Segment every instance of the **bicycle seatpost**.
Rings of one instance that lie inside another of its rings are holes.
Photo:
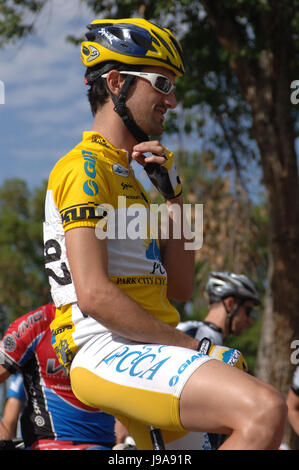
[[[165,450],[164,442],[163,439],[162,435],[161,430],[152,426],[149,426],[151,439],[152,441],[153,446],[153,450]]]

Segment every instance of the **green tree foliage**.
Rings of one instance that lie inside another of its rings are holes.
[[[98,17],[117,18],[143,16],[173,30],[183,46],[186,63],[186,75],[178,81],[177,96],[182,106],[171,117],[168,130],[194,132],[204,141],[205,149],[214,152],[218,169],[223,170],[230,165],[235,169],[236,181],[243,189],[250,190],[250,177],[253,161],[259,166],[266,194],[266,213],[248,206],[240,189],[236,195],[243,197],[231,207],[236,210],[236,204],[244,205],[244,210],[249,217],[256,216],[259,221],[268,220],[268,284],[264,325],[267,316],[267,328],[263,329],[261,340],[258,373],[261,378],[277,387],[281,392],[287,393],[294,367],[290,363],[290,342],[299,337],[298,309],[299,305],[298,276],[299,252],[298,248],[299,230],[299,194],[298,167],[295,142],[299,124],[299,107],[292,104],[290,98],[290,86],[292,81],[298,79],[299,37],[299,0],[130,0],[121,2],[90,0],[82,0]],[[0,13],[8,18],[8,24],[22,27],[22,16],[15,15],[14,11],[22,2],[28,8],[28,4],[36,2],[3,1]],[[0,43],[22,35],[22,29],[16,34],[2,26],[0,33]],[[265,255],[265,251],[258,243],[266,238],[265,231],[259,238],[251,237],[251,243],[255,244],[259,256]],[[218,210],[228,202],[215,200],[215,217],[219,216]],[[242,257],[236,245],[229,244],[231,255]],[[216,224],[212,232],[217,240],[223,228]],[[224,184],[215,179],[213,185]],[[7,10],[8,5],[12,5],[12,11]],[[242,247],[244,240],[240,239]]]
[[[299,41],[298,37],[299,17],[299,0],[203,0],[157,0],[139,2],[127,0],[120,5],[104,4],[94,1],[88,1],[98,16],[106,17],[127,17],[141,15],[173,30],[180,39],[186,60],[186,74],[177,86],[177,95],[184,108],[191,111],[187,124],[181,112],[173,122],[190,130],[196,130],[200,136],[205,137],[207,128],[202,125],[202,113],[206,106],[215,123],[205,148],[215,151],[218,157],[218,166],[233,162],[239,182],[244,185],[252,159],[256,157],[261,169],[267,199],[269,260],[267,297],[265,306],[264,325],[260,346],[258,376],[277,387],[282,393],[287,394],[295,367],[290,362],[290,343],[299,336],[298,310],[299,306],[298,275],[299,253],[298,247],[299,231],[299,193],[298,164],[295,146],[295,140],[299,122],[299,107],[292,104],[290,98],[290,87],[292,80],[298,79]]]
[[[0,47],[2,47],[8,43],[22,38],[33,32],[36,15],[41,11],[47,0],[1,0],[0,7]]]
[[[198,320],[203,320],[208,312],[208,298],[205,292],[205,288],[209,271],[229,271],[246,274],[256,282],[263,299],[268,260],[268,243],[267,239],[268,225],[267,211],[264,203],[253,203],[241,186],[237,188],[233,186],[229,172],[218,173],[215,163],[215,156],[210,152],[195,152],[179,151],[177,155],[179,164],[179,173],[183,183],[184,201],[192,205],[199,203],[203,203],[203,246],[195,252],[196,272],[195,287],[191,301],[184,303],[175,303],[176,308],[180,311],[182,321],[191,319]],[[252,326],[245,331],[240,337],[229,336],[226,340],[227,345],[241,350],[248,363],[250,373],[254,373],[261,331],[261,314],[264,307],[260,307],[256,312],[258,317]],[[156,202],[163,202],[159,194],[154,190],[150,197]]]
[[[45,278],[43,256],[42,223],[44,216],[45,184],[41,187],[31,191],[23,180],[17,179],[10,179],[5,181],[0,188],[0,312],[1,332],[15,318],[49,301],[49,295],[48,280]]]

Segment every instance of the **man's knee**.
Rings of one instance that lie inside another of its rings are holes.
[[[285,420],[287,415],[287,406],[285,401],[281,394],[275,388],[271,386],[266,386],[258,399],[259,403],[260,401],[259,407],[260,411],[263,411],[263,414],[267,416],[269,420],[273,421],[273,424],[278,423]]]
[[[270,448],[274,448],[280,444],[282,437],[287,417],[287,408],[286,403],[281,394],[274,388],[265,384],[260,386],[247,424],[245,431],[249,435],[258,436],[260,440],[264,442],[264,445]]]

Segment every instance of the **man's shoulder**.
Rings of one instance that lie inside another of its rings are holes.
[[[83,135],[83,139],[74,147],[59,159],[54,166],[49,177],[59,178],[59,176],[77,173],[87,173],[91,177],[95,171],[95,169],[104,171],[111,159],[117,155],[117,150],[109,146],[103,138],[98,134],[93,134],[89,132],[83,133],[89,135],[87,137]]]
[[[14,373],[20,371],[24,365],[30,358],[43,337],[45,332],[49,329],[49,325],[54,315],[54,304],[48,304],[29,312],[12,322],[5,333],[1,342],[0,349],[2,350],[4,357],[4,366],[10,373]]]
[[[46,329],[54,317],[55,309],[54,304],[48,304],[42,306],[23,315],[18,318],[12,322],[5,333],[3,337],[3,344],[5,345],[5,339],[13,337],[17,340],[27,341],[31,341],[32,335],[39,335],[42,331]]]

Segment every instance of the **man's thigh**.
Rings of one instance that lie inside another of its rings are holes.
[[[237,429],[245,420],[250,418],[260,400],[264,398],[266,392],[271,389],[271,386],[262,382],[245,372],[216,360],[211,360],[206,366],[197,370],[187,382],[182,392],[180,400],[180,418],[183,427],[196,431],[204,430],[207,432],[229,434],[233,429]]]
[[[141,423],[146,423],[165,430],[179,432],[187,431],[182,427],[179,414],[179,403],[181,393],[186,383],[195,371],[210,360],[208,356],[202,355],[195,351],[179,347],[155,345],[139,345],[135,343],[122,345],[108,355],[101,357],[101,351],[98,351],[95,342],[90,347],[82,348],[77,354],[72,363],[71,376],[72,387],[74,392],[80,400],[90,406],[102,409],[114,415],[122,415]]]

